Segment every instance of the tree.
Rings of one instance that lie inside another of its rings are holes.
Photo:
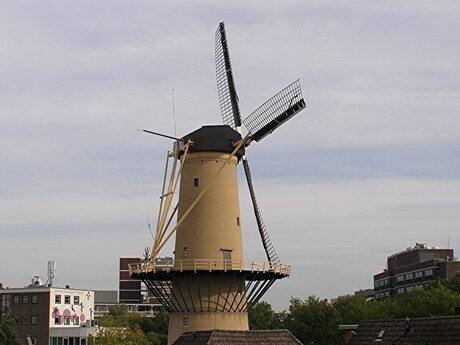
[[[13,327],[13,320],[9,315],[8,313],[4,314],[6,315],[0,316],[0,345],[20,345],[20,340],[18,336]]]
[[[153,326],[152,331],[157,332],[155,333],[163,334],[167,336],[169,327],[169,315],[165,308],[160,308],[160,309],[156,316],[152,320]]]
[[[124,344],[129,345],[133,344],[148,345],[167,345],[168,315],[165,309],[160,310],[155,318],[148,318],[136,313],[128,313],[125,305],[118,305],[110,308],[109,313],[106,317],[99,319],[99,332],[96,337],[89,341],[89,345],[105,345]]]
[[[266,330],[277,329],[281,328],[281,321],[279,316],[280,314],[274,311],[271,306],[268,302],[263,301],[256,304],[249,312],[249,329],[254,330]]]
[[[453,315],[454,311],[454,307],[460,305],[460,295],[455,293],[440,282],[436,282],[429,288],[425,289],[417,288],[405,294],[398,295],[395,301],[394,308],[392,311],[392,318],[418,317],[423,317],[444,316]]]
[[[134,327],[99,327],[97,337],[89,339],[89,345],[117,345],[121,344],[128,345],[150,345],[146,336],[142,331],[138,325]]]
[[[460,294],[460,273],[456,273],[454,276],[445,282],[445,286],[452,291],[458,294]]]
[[[368,301],[365,297],[361,296],[351,295],[344,296],[340,296],[336,301],[333,306],[336,316],[337,320],[339,324],[357,324],[363,320],[370,319],[379,318],[378,313],[377,302],[372,301]]]
[[[297,298],[291,298],[289,310],[283,325],[289,330],[304,344],[329,345],[339,342],[338,324],[335,317],[333,306],[325,299],[321,300],[314,295],[309,297],[304,302]]]

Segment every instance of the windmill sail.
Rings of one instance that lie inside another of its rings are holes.
[[[252,140],[259,141],[267,135],[271,133],[281,125],[306,107],[305,100],[303,99],[299,80],[298,80],[289,85],[263,104],[245,119],[243,122],[246,127],[252,134]]]
[[[231,65],[224,23],[222,22],[216,32],[215,39],[215,48],[216,70],[217,87],[223,122],[231,127],[235,129],[241,127],[241,118],[237,95]]]
[[[305,103],[301,97],[300,84],[298,80],[273,97],[253,113],[246,120],[245,124],[251,134],[251,140],[259,140],[305,107]],[[216,74],[218,93],[223,123],[235,129],[241,134],[241,128],[242,122],[229,53],[224,23],[222,22],[217,29],[215,37],[215,44]],[[253,206],[255,216],[259,232],[266,255],[270,262],[279,262],[279,258],[269,237],[258,206],[253,185],[248,161],[247,161],[245,154],[242,159],[247,182]]]
[[[266,228],[261,215],[260,210],[258,206],[253,186],[252,181],[249,165],[246,157],[243,157],[243,164],[248,185],[255,215],[257,224],[261,238],[262,242],[266,255],[269,262],[280,262],[274,247],[270,239]]]

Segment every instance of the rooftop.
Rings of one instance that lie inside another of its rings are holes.
[[[184,333],[173,345],[183,345],[187,344],[202,345],[230,345],[253,344],[251,345],[264,344],[291,345],[302,345],[302,343],[297,339],[287,330],[264,330],[242,331],[220,330],[214,330],[210,331],[200,331]]]

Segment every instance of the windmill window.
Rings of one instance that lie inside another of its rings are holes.
[[[189,327],[189,317],[184,317],[183,320],[183,326],[185,327]]]
[[[240,221],[239,217],[235,218],[237,219],[237,226],[240,226]]]
[[[188,256],[188,252],[187,247],[184,247],[183,250],[183,255],[184,257]]]
[[[199,185],[199,178],[194,178],[194,187],[198,187]]]

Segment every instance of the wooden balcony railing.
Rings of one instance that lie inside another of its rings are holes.
[[[233,271],[259,273],[273,273],[288,276],[290,275],[291,266],[282,264],[278,262],[263,262],[236,260],[195,259],[189,259],[185,260],[161,260],[157,262],[148,261],[139,263],[129,264],[129,275],[136,274],[164,271],[168,272],[199,271]]]

